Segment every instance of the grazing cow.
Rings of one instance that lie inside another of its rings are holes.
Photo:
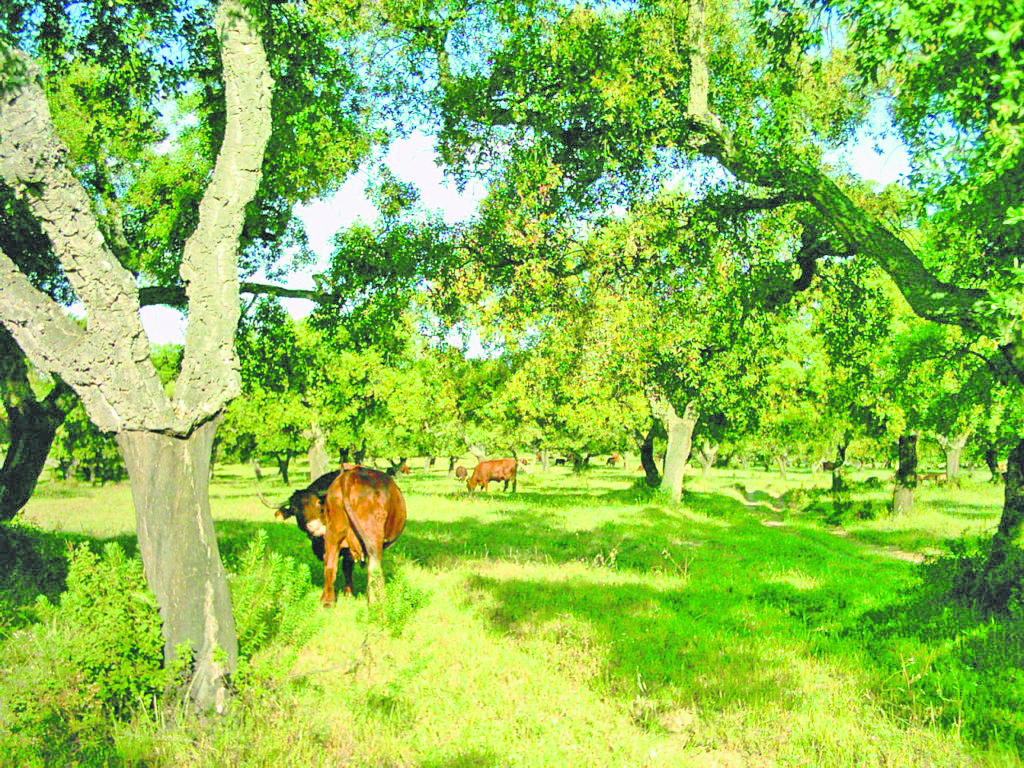
[[[322,475],[313,481],[306,488],[293,492],[287,501],[282,505],[274,505],[265,498],[257,485],[257,493],[264,504],[275,511],[275,517],[280,520],[284,520],[290,517],[294,517],[300,529],[309,536],[314,554],[322,561],[324,557],[324,539],[307,531],[303,510],[307,496],[311,494],[323,498],[326,494],[327,490],[340,471],[334,470]],[[343,468],[351,468],[356,465],[346,464]]]
[[[467,482],[467,487],[470,494],[477,486],[486,492],[489,481],[504,481],[504,490],[507,491],[509,482],[513,483],[513,491],[517,490],[517,472],[518,462],[513,458],[480,461]]]
[[[455,476],[457,480],[462,481],[466,479],[468,474],[466,469],[463,465],[458,465],[455,469]]]
[[[946,472],[925,472],[918,475],[922,483],[929,481],[937,483],[941,483],[946,481]]]
[[[555,466],[564,466],[566,463],[567,459],[564,457],[557,457],[554,462]]]
[[[333,605],[335,598],[334,582],[337,574],[337,561],[340,554],[343,558],[342,566],[346,581],[345,594],[351,594],[351,567],[343,556],[346,549],[353,560],[366,561],[368,576],[367,596],[370,603],[383,597],[384,588],[381,562],[383,550],[395,542],[404,530],[407,513],[403,495],[391,476],[384,472],[366,467],[355,467],[339,473],[327,490],[325,498],[309,492],[303,498],[303,514],[307,533],[324,538],[324,585],[321,602],[325,606]]]
[[[619,454],[613,452],[609,457],[606,463],[607,466],[615,467],[620,460],[621,462],[621,458]]]
[[[406,517],[404,498],[394,481],[386,474],[377,470],[346,463],[341,470],[327,473],[318,478],[306,488],[293,493],[285,504],[276,508],[276,516],[280,519],[295,517],[298,526],[310,539],[313,551],[325,566],[325,579],[321,602],[328,606],[335,600],[334,583],[337,572],[337,558],[341,555],[346,595],[352,595],[352,576],[355,560],[368,561],[368,599],[374,600],[384,588],[376,582],[383,579],[380,573],[380,553],[396,540],[404,528]]]
[[[833,471],[835,468],[835,463],[830,461],[822,461],[821,466],[823,471]]]

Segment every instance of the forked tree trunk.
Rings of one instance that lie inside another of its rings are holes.
[[[116,438],[128,469],[136,515],[138,541],[147,580],[156,597],[162,621],[165,663],[173,662],[178,648],[188,648],[191,658],[191,699],[200,709],[224,712],[228,695],[229,676],[236,670],[237,644],[228,582],[220,559],[209,502],[209,464],[218,418],[199,426],[186,439],[138,431],[117,433]]]
[[[893,515],[904,515],[912,512],[914,500],[914,491],[918,484],[917,471],[917,434],[904,434],[899,437],[898,452],[899,463],[896,471],[893,498]]]
[[[690,458],[692,445],[692,435],[698,417],[696,401],[688,401],[681,415],[678,415],[671,403],[665,400],[662,418],[668,438],[664,467],[664,476],[661,488],[674,503],[680,501],[685,475],[685,470]]]
[[[704,440],[698,452],[697,456],[702,468],[702,476],[706,479],[710,474],[710,470],[714,465],[719,449],[719,445],[710,443],[708,440]]]
[[[775,453],[773,457],[779,472],[779,479],[785,481],[787,478],[787,473],[789,461],[787,452],[784,451],[780,453]]]

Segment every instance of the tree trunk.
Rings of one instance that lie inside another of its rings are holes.
[[[681,416],[677,414],[672,404],[666,399],[662,401],[663,413],[662,418],[668,438],[665,458],[662,488],[672,502],[680,501],[687,463],[690,457],[692,444],[692,435],[698,416],[696,401],[691,400],[687,403]]]
[[[278,466],[278,469],[283,481],[284,485],[287,486],[290,484],[289,473],[291,454],[286,453],[284,454],[275,454],[275,459]]]
[[[898,452],[899,463],[896,472],[893,496],[893,515],[903,515],[911,513],[913,509],[914,491],[918,484],[917,471],[917,434],[904,434],[899,437]]]
[[[313,422],[303,436],[310,440],[310,444],[307,450],[307,457],[309,468],[309,477],[310,483],[329,471],[329,461],[326,443],[326,436],[322,428],[317,422]]]
[[[936,439],[943,450],[945,455],[946,477],[947,482],[959,486],[960,480],[960,465],[962,453],[972,431],[968,430],[951,438],[936,434]]]
[[[218,418],[199,426],[186,439],[139,431],[124,431],[115,435],[128,469],[135,509],[138,540],[147,580],[156,597],[162,621],[165,663],[172,663],[179,647],[187,647],[191,655],[191,698],[199,710],[225,711],[230,674],[236,669],[237,645],[229,588],[219,554],[209,502],[209,464]]]
[[[719,444],[712,444],[707,440],[703,440],[697,456],[702,468],[702,476],[707,479],[710,475],[710,470],[714,465],[719,449]]]
[[[645,480],[648,487],[657,489],[661,484],[661,478],[654,455],[654,439],[657,425],[652,418],[652,423],[646,435],[638,431],[635,433],[641,466],[645,473]]]
[[[787,472],[789,460],[787,452],[782,452],[780,453],[776,453],[773,457],[779,472],[779,476],[780,480],[785,481],[787,478]]]
[[[990,445],[984,450],[984,461],[991,474],[990,481],[993,485],[1002,482],[1002,474],[999,468],[998,455],[993,445]]]
[[[1020,549],[1024,524],[1024,439],[1021,439],[1008,456],[1005,478],[1004,504],[997,530],[993,538],[985,569],[986,574],[990,574],[1004,564],[1010,551]],[[1005,606],[1011,589],[1020,585],[1002,584],[1004,580],[994,579],[990,582],[1006,591],[1005,595],[997,594],[991,596],[992,603],[1001,607]]]

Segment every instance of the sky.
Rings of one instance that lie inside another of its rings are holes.
[[[420,199],[427,207],[443,211],[447,222],[462,221],[472,216],[478,202],[484,195],[483,186],[471,185],[460,195],[453,181],[446,180],[441,169],[437,166],[431,137],[415,133],[412,137],[394,142],[386,158],[393,173],[401,180],[414,183],[420,191]],[[305,223],[311,248],[316,255],[321,269],[328,263],[331,251],[331,239],[335,232],[359,220],[372,224],[378,214],[364,192],[369,178],[364,171],[358,171],[332,197],[300,208],[299,215]],[[876,142],[864,134],[856,144],[849,157],[850,166],[862,177],[884,185],[898,180],[909,166],[903,147],[892,141],[883,142],[881,152],[876,150]],[[181,313],[168,307],[152,306],[141,309],[143,324],[153,344],[183,343],[185,320]],[[289,288],[313,288],[310,275],[320,270],[315,267],[306,272],[290,275]],[[311,309],[311,301],[285,299],[282,303],[293,315],[302,316]]]

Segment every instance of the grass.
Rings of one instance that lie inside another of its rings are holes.
[[[985,534],[998,522],[1001,489],[968,480],[962,489],[923,488],[915,514],[899,519],[863,516],[884,506],[886,491],[865,486],[852,494],[854,514],[837,521],[817,492],[829,477],[791,472],[786,482],[757,471],[720,471],[690,480],[682,504],[673,505],[634,485],[636,474],[601,466],[576,477],[562,467],[520,475],[518,494],[468,494],[442,471],[417,471],[399,480],[410,508],[407,530],[384,560],[390,595],[380,611],[369,611],[361,599],[338,603],[298,655],[271,646],[260,661],[273,668],[275,656],[297,660],[241,692],[230,716],[202,724],[186,714],[143,708],[117,732],[118,750],[126,764],[200,766],[241,765],[465,766],[904,766],[1021,765],[1024,621],[978,616],[944,597],[944,569],[912,561],[943,552],[944,539]],[[266,531],[269,549],[309,566],[311,593],[322,587],[322,568],[294,524],[277,523],[256,498],[244,467],[217,467],[210,494],[222,556],[231,568],[258,530]],[[132,547],[133,514],[128,486],[74,487],[46,482],[21,516],[23,523],[67,536],[118,540]],[[283,484],[265,479],[263,493],[274,499],[287,497]],[[365,594],[365,571],[356,569],[356,592]]]

